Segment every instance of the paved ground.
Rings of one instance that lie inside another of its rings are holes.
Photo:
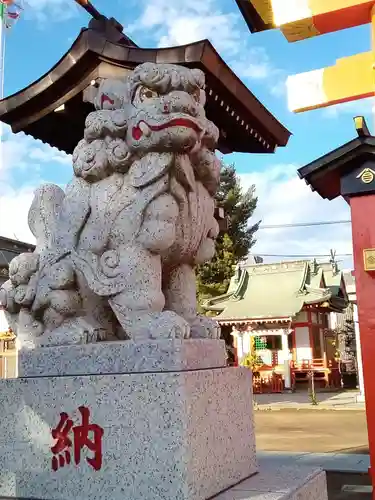
[[[255,418],[257,444],[258,450],[267,451],[327,453],[368,453],[368,443],[365,411],[320,411],[302,410],[296,411],[292,410],[268,411],[255,411]]]
[[[370,462],[369,455],[359,454],[309,453],[302,453],[272,452],[258,451],[258,458],[261,464],[270,465],[274,467],[280,465],[289,467],[298,466],[307,466],[313,468],[320,468],[331,473],[354,474],[363,474],[367,475]]]
[[[326,471],[329,500],[371,500],[371,491],[369,493],[370,479],[367,473],[369,465],[369,455],[341,454],[322,454],[300,453],[270,452],[258,452],[258,457],[260,465],[271,465],[275,467],[279,465],[294,467],[300,465],[310,466],[320,468]]]
[[[372,500],[371,492],[368,492],[368,486],[370,486],[370,480],[368,474],[351,474],[345,473],[329,472],[327,475],[327,479],[329,496],[329,500]],[[355,486],[357,490],[350,490],[347,486]],[[362,487],[362,492],[358,487]]]
[[[307,410],[302,408],[298,410],[291,408],[278,411],[255,411],[255,418],[258,454],[260,464],[270,462],[286,465],[313,465],[324,469],[327,473],[329,500],[371,500],[371,493],[352,491],[347,487],[364,485],[368,487],[371,483],[367,473],[369,465],[367,429],[364,410],[348,410],[338,411],[329,408],[324,411]]]
[[[319,403],[317,406],[312,406],[307,391],[298,391],[298,392],[287,394],[267,394],[253,395],[257,410],[296,409],[306,409],[321,410],[325,409],[346,410],[365,410],[365,403],[356,401],[359,395],[358,391],[326,392],[317,392],[317,399]]]

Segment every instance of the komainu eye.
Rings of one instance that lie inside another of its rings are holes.
[[[159,97],[159,94],[155,91],[146,87],[142,86],[141,86],[137,88],[137,89],[133,99],[133,104],[136,105],[145,102],[145,101]]]

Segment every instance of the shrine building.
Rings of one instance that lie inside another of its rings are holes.
[[[2,307],[0,305],[0,378],[15,376],[16,365],[15,336],[9,329]],[[0,287],[8,278],[8,269],[10,261],[15,257],[21,253],[33,251],[35,247],[33,245],[4,237],[0,237]]]
[[[226,294],[209,300],[203,305],[206,310],[217,314],[216,318],[220,324],[225,338],[232,336],[237,362],[243,364],[247,356],[256,354],[258,367],[256,371],[268,376],[274,373],[281,375],[285,388],[290,388],[296,383],[304,381],[311,370],[329,386],[333,383],[332,377],[336,376],[335,348],[333,342],[334,338],[330,333],[330,316],[332,312],[342,313],[348,305],[348,301],[343,274],[335,262],[319,264],[315,261],[302,260],[267,264],[245,263],[236,269]]]

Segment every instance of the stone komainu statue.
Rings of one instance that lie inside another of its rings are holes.
[[[218,224],[214,217],[214,195],[219,182],[220,164],[214,152],[219,130],[205,116],[204,74],[200,71],[172,65],[147,63],[139,66],[124,80],[102,80],[94,101],[96,110],[87,116],[83,138],[73,153],[74,177],[65,191],[55,185],[43,185],[36,192],[29,214],[29,226],[37,241],[35,252],[17,256],[10,264],[9,279],[1,289],[0,300],[6,311],[11,326],[24,346],[48,346],[116,339],[132,339],[137,342],[149,339],[202,337],[218,338],[219,330],[216,321],[197,315],[194,266],[212,258],[214,254],[214,241],[218,233]]]

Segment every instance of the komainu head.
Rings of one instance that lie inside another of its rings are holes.
[[[137,67],[128,80],[129,92],[129,100],[131,104],[131,112],[129,118],[127,134],[127,142],[130,149],[135,152],[140,150],[149,151],[161,151],[172,150],[179,153],[191,153],[199,149],[203,140],[209,140],[212,144],[216,143],[218,133],[216,128],[206,118],[204,110],[205,101],[204,82],[204,74],[199,70],[194,70],[183,67],[165,64],[146,63]]]
[[[202,71],[169,64],[145,63],[137,67],[124,81],[112,80],[102,80],[93,103],[97,110],[87,116],[84,139],[77,147],[73,158],[76,175],[81,176],[92,182],[107,176],[116,171],[124,173],[134,160],[151,153],[171,153],[188,155],[198,177],[202,174],[203,178],[212,177],[211,182],[207,179],[211,192],[216,188],[219,168],[214,153],[219,133],[215,125],[206,118],[204,107],[206,98],[204,89],[205,77]]]

